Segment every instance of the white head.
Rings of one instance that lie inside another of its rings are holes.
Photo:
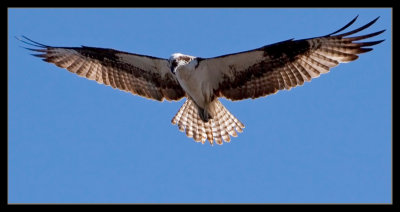
[[[179,53],[173,53],[169,59],[169,66],[172,73],[175,74],[176,70],[179,66],[188,64],[191,60],[192,61],[195,57],[187,55],[186,55]]]

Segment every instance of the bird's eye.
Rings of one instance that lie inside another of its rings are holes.
[[[177,65],[177,61],[175,60],[173,60],[172,65],[172,67],[176,67]]]
[[[171,72],[175,74],[175,69],[177,65],[177,61],[175,60],[173,60],[171,64],[170,71],[171,69]]]

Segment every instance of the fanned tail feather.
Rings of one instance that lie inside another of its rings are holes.
[[[210,114],[214,114],[213,117],[206,122],[202,121],[197,111],[197,107],[193,101],[189,98],[188,98],[172,120],[172,124],[177,125],[180,131],[185,132],[188,137],[192,137],[195,141],[203,143],[208,140],[212,146],[214,142],[220,145],[223,144],[223,141],[230,142],[230,136],[237,137],[237,132],[243,132],[244,125],[227,110],[222,104],[219,100],[214,100],[211,104],[209,108]]]

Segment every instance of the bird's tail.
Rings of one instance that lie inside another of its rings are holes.
[[[243,132],[244,125],[227,110],[221,103],[218,99],[215,99],[210,105],[208,110],[210,114],[213,114],[211,118],[206,122],[202,121],[199,115],[197,106],[189,97],[174,117],[171,122],[178,125],[180,131],[185,131],[188,137],[192,137],[196,142],[200,142],[205,143],[206,138],[212,146],[214,139],[216,143],[221,145],[223,140],[226,142],[230,142],[230,136],[237,137],[237,132]]]

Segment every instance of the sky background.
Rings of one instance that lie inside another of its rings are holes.
[[[391,203],[391,85],[392,9],[346,9],[8,9],[8,203]],[[104,86],[80,77],[30,55],[29,51],[20,47],[25,45],[13,37],[24,35],[41,43],[58,46],[78,46],[82,45],[108,48],[165,58],[176,52],[203,57],[210,57],[252,49],[292,38],[300,39],[325,35],[337,30],[353,19],[356,15],[360,16],[351,29],[361,26],[380,16],[375,24],[358,35],[375,32],[384,29],[388,31],[368,41],[386,39],[386,41],[374,47],[374,51],[362,55],[356,61],[333,68],[331,72],[299,87],[259,99],[234,102],[222,99],[222,103],[246,126],[242,134],[221,146],[197,143],[169,122],[184,102],[157,102]]]

